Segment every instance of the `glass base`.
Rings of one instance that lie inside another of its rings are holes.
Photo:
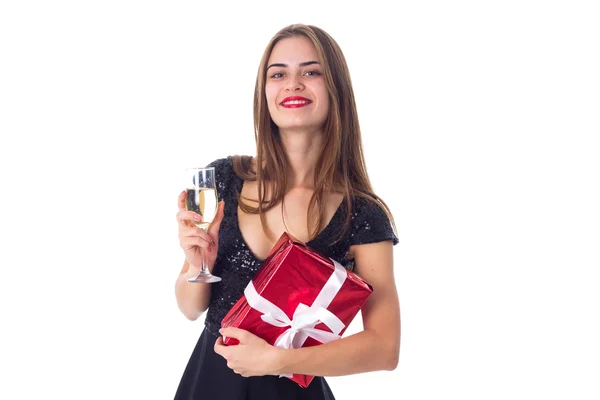
[[[213,283],[220,282],[222,279],[219,277],[213,275],[208,272],[201,272],[194,278],[188,279],[187,282],[196,283]]]

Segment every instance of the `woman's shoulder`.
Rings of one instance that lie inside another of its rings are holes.
[[[231,169],[233,164],[233,157],[235,156],[227,156],[225,157],[216,159],[207,165],[207,167],[211,167],[215,168],[215,172],[218,173],[218,170],[223,169]]]
[[[352,197],[352,210],[350,236],[352,244],[365,244],[389,240],[397,245],[398,241],[388,210],[384,207],[384,203],[374,198],[359,196]]]
[[[216,159],[207,165],[207,167],[211,167],[215,169],[215,174],[217,182],[221,185],[225,184],[228,185],[231,180],[233,173],[232,155],[227,157],[221,158]]]
[[[211,167],[215,169],[215,173],[218,191],[219,199],[220,200],[231,197],[239,188],[240,178],[235,169],[234,165],[236,156],[231,155],[225,157],[216,159],[207,165],[207,167]]]
[[[216,169],[222,169],[229,172],[234,172],[239,175],[247,173],[254,173],[254,157],[246,155],[231,155],[226,157],[216,159],[207,166],[209,167],[213,167]]]
[[[216,159],[206,166],[215,168],[215,172],[218,173],[220,169],[222,172],[231,173],[237,173],[238,175],[243,171],[249,172],[253,170],[253,162],[254,158],[252,156],[242,155],[230,155],[225,157]]]

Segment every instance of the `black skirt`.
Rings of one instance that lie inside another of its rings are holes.
[[[302,388],[295,382],[287,378],[280,378],[276,376],[265,376],[245,378],[235,373],[228,367],[224,358],[214,352],[214,344],[218,338],[205,329],[199,339],[186,368],[175,396],[175,400],[260,400],[302,400],[334,400],[334,396],[324,378],[320,377],[315,377],[307,388]]]

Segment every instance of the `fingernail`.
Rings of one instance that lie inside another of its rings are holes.
[[[193,217],[194,220],[200,221],[202,220],[202,216],[198,215],[199,214],[194,214]]]

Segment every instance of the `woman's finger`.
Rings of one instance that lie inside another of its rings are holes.
[[[210,225],[208,229],[208,231],[210,234],[218,237],[219,229],[220,231],[220,226],[224,216],[224,208],[225,204],[224,201],[220,201],[218,204],[217,212],[215,217],[213,221]]]
[[[190,226],[189,222],[190,223],[195,223],[202,222],[202,217],[201,215],[194,212],[193,211],[181,210],[176,214],[176,218],[179,224],[185,226]]]
[[[210,235],[205,231],[194,226],[191,227],[187,228],[182,228],[180,231],[180,235],[179,233],[180,238],[195,237],[196,237],[200,238],[208,243],[215,245],[214,241]]]
[[[179,211],[183,211],[186,210],[186,203],[185,205],[186,197],[186,190],[185,190],[181,192],[178,197],[178,207]]]
[[[184,238],[180,238],[180,244],[183,249],[186,250],[192,249],[194,247],[199,247],[209,252],[213,251],[212,250],[212,246],[210,243],[203,239],[196,237],[188,237]]]

